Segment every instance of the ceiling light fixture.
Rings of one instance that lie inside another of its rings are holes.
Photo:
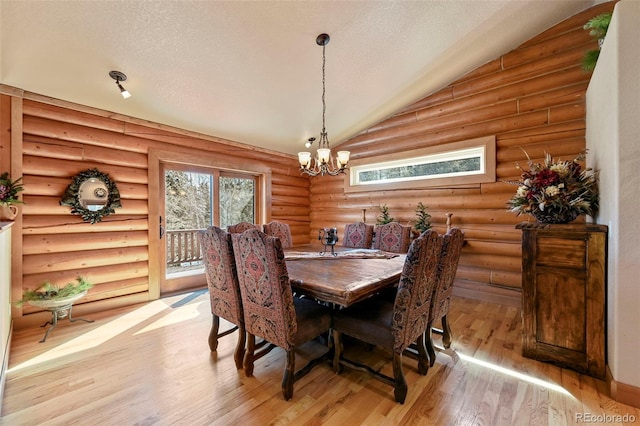
[[[127,76],[123,73],[119,71],[109,71],[109,76],[116,81],[116,85],[117,85],[120,91],[123,98],[126,99],[132,96],[131,95],[120,83],[120,82],[127,80]]]
[[[316,156],[313,160],[313,166],[310,152],[299,152],[298,157],[301,168],[301,173],[312,176],[323,175],[327,174],[333,176],[344,173],[349,160],[350,151],[337,151],[337,157],[334,164],[329,145],[329,141],[325,127],[325,113],[326,109],[325,94],[325,48],[331,39],[328,34],[323,33],[317,36],[316,43],[323,48],[322,75],[322,102],[323,106],[322,115],[322,128]],[[305,145],[308,149],[316,138],[309,138]]]

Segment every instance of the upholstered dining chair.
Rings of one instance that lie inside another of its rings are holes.
[[[456,274],[462,248],[464,244],[464,233],[458,228],[450,228],[443,237],[443,241],[438,268],[438,279],[434,291],[431,313],[431,321],[432,326],[437,320],[441,321],[442,329],[438,329],[434,327],[427,328],[425,338],[425,345],[430,357],[430,365],[433,366],[436,357],[435,350],[432,339],[432,332],[442,335],[443,344],[445,348],[449,348],[452,340],[452,333],[447,319],[453,288],[453,282]]]
[[[330,309],[312,300],[293,297],[283,253],[282,243],[280,239],[253,229],[240,234],[232,234],[232,238],[243,306],[247,338],[247,349],[244,360],[244,368],[247,378],[253,375],[254,361],[265,355],[275,347],[282,347],[286,352],[286,362],[282,382],[282,392],[285,400],[292,399],[294,382],[307,373],[316,365],[328,358],[328,349],[322,356],[312,360],[299,370],[295,372],[295,348],[329,331],[331,324],[331,313]],[[255,336],[261,337],[272,344],[255,353]]]
[[[443,239],[434,231],[426,231],[411,244],[406,257],[396,294],[395,300],[391,302],[383,297],[372,297],[347,308],[333,312],[334,370],[339,373],[343,365],[361,371],[365,371],[383,382],[394,386],[395,401],[404,404],[408,387],[403,371],[402,358],[403,352],[410,344],[415,343],[418,349],[418,371],[422,376],[428,372],[429,361],[424,342],[424,331],[431,326],[429,322],[434,288],[437,277],[437,266]],[[380,347],[392,353],[393,361],[393,378],[385,375],[362,363],[343,357],[342,334],[348,335],[369,344]]]
[[[373,243],[374,226],[363,222],[357,222],[346,225],[343,240],[343,246],[355,248],[371,248]]]
[[[263,230],[265,234],[272,236],[277,237],[281,240],[282,246],[285,249],[290,247],[293,245],[292,236],[289,224],[277,221],[273,221],[263,225]]]
[[[234,355],[235,364],[238,369],[242,369],[246,338],[241,298],[230,234],[218,227],[213,226],[203,230],[198,231],[202,250],[206,277],[210,298],[212,318],[212,325],[208,340],[210,351],[216,352],[218,344],[218,339],[238,330],[238,338]],[[236,325],[235,326],[219,334],[220,317]]]
[[[406,226],[396,222],[391,222],[389,223],[375,226],[374,245],[375,249],[396,253],[407,253],[411,240],[411,226]]]
[[[233,225],[229,225],[226,230],[230,233],[241,233],[247,230],[248,229],[256,229],[260,230],[260,225],[255,224],[243,221]]]

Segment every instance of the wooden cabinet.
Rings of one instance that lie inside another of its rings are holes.
[[[603,225],[587,224],[576,224],[556,225],[533,223],[521,223],[515,227],[522,229],[522,308],[523,330],[523,356],[552,363],[603,379],[605,374],[606,262],[607,227]]]
[[[11,227],[14,222],[0,222],[0,320],[0,362],[0,415],[2,406],[2,398],[8,362],[11,331]]]

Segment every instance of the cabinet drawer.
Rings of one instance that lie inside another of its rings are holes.
[[[574,239],[547,237],[539,237],[537,241],[536,252],[536,264],[543,266],[551,266],[566,267],[582,269],[586,266],[586,246],[587,244],[585,239]]]

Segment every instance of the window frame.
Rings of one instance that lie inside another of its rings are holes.
[[[352,160],[345,175],[345,193],[356,192],[364,192],[403,189],[409,189],[464,185],[496,182],[496,150],[495,135],[488,136],[407,151]],[[352,173],[356,173],[359,167],[387,164],[396,161],[403,161],[430,156],[442,156],[448,153],[458,153],[463,150],[473,149],[474,148],[481,148],[484,154],[482,169],[480,173],[475,172],[468,174],[458,174],[454,176],[418,178],[394,182],[353,184]]]

